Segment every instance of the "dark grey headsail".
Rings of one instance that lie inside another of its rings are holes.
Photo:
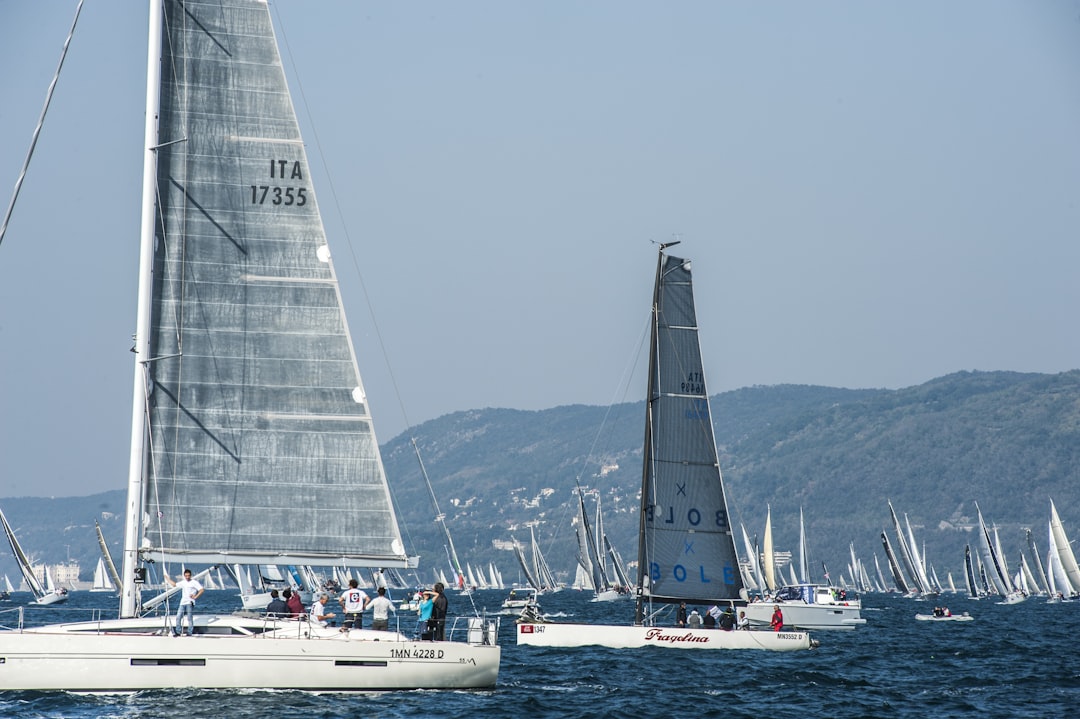
[[[149,440],[145,457],[147,530],[142,556],[181,561],[403,567],[411,565],[401,541],[313,187],[310,171],[265,1],[231,0],[227,3],[166,0],[162,47],[157,186],[158,201],[151,306],[150,357],[139,358],[147,374]]]
[[[655,282],[644,454],[640,526],[638,584],[650,601],[712,603],[740,599],[742,584],[717,454],[699,341],[689,260],[667,255],[661,245]],[[643,615],[639,601],[638,621]]]

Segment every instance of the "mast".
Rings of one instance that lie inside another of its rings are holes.
[[[649,495],[650,479],[654,472],[652,464],[655,460],[653,449],[653,425],[654,405],[659,399],[659,389],[656,382],[658,355],[657,347],[659,318],[658,311],[660,296],[664,249],[679,242],[665,244],[661,243],[654,285],[654,291],[651,312],[651,328],[649,362],[649,376],[646,397],[646,416],[643,446],[643,467],[641,501],[639,516],[639,536],[635,624],[642,624],[644,619],[644,603],[651,600],[651,584],[649,580],[647,523],[646,516],[652,506],[652,499]]]
[[[146,430],[146,393],[147,389],[146,366],[150,359],[150,326],[153,253],[154,247],[158,128],[161,68],[161,22],[163,9],[160,0],[149,0],[148,43],[140,247],[137,314],[134,351],[135,355],[132,404],[128,489],[122,563],[120,617],[135,617],[139,612],[140,592],[135,580],[144,510],[143,484]]]

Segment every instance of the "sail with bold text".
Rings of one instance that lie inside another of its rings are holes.
[[[639,579],[653,601],[672,602],[681,600],[712,603],[740,598],[742,584],[717,454],[698,337],[690,261],[660,253],[653,302],[653,319],[643,475],[641,525],[639,544]]]

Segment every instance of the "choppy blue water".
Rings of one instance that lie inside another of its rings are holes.
[[[244,717],[275,718],[461,716],[534,719],[655,716],[704,718],[911,717],[1052,717],[1075,713],[1080,704],[1080,602],[1050,605],[1037,598],[1011,607],[945,595],[953,613],[970,612],[976,621],[965,623],[916,622],[915,613],[928,613],[933,603],[872,594],[863,599],[868,626],[849,632],[816,632],[823,646],[807,653],[693,652],[653,648],[633,650],[519,648],[514,642],[512,615],[502,617],[503,656],[498,689],[482,692],[404,692],[370,695],[315,695],[297,692],[160,691],[101,697],[25,692],[0,693],[0,717],[112,717],[139,718]],[[632,603],[591,604],[583,593],[566,591],[544,598],[544,611],[576,621],[630,621]],[[209,592],[201,610],[232,610],[238,601],[232,591]],[[77,591],[67,607],[114,606],[112,596]],[[475,595],[477,605],[497,612],[504,592],[482,591]],[[39,623],[66,618],[59,609],[32,608],[26,614]],[[451,612],[468,607],[468,598],[451,596]]]

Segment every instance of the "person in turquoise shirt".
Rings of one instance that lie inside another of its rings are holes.
[[[419,606],[419,620],[425,623],[431,618],[433,607],[432,593],[429,591],[424,591]]]

